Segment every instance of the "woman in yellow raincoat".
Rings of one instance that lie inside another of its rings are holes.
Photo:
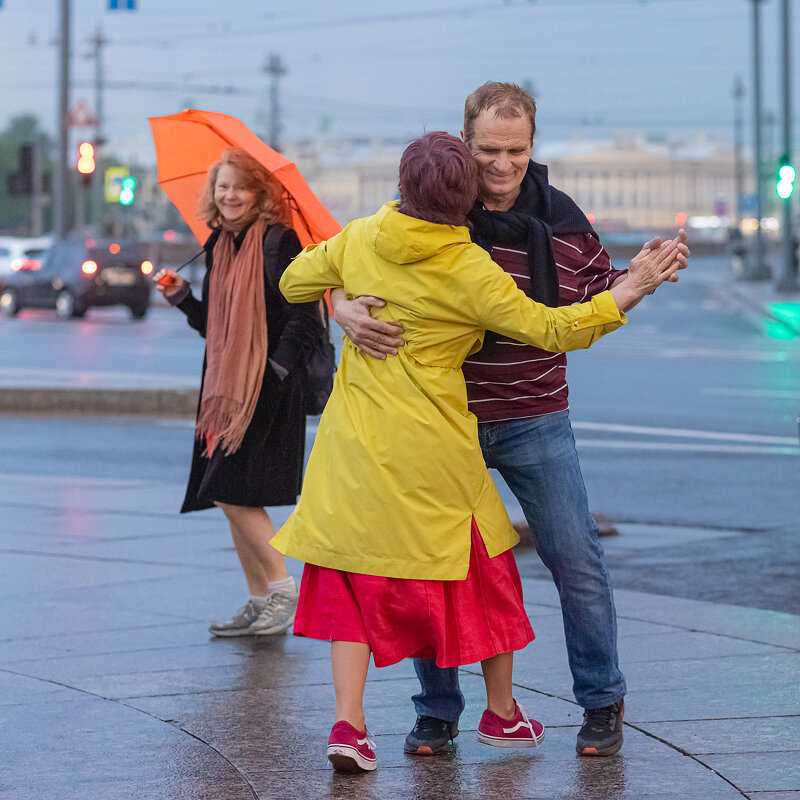
[[[329,241],[308,248],[285,270],[279,288],[292,303],[319,299],[328,287],[343,287],[349,296],[376,295],[388,301],[380,313],[404,326],[406,344],[395,357],[382,361],[364,357],[346,338],[333,392],[321,419],[296,510],[271,542],[282,553],[306,562],[294,633],[331,641],[337,709],[327,755],[337,769],[375,769],[376,760],[365,726],[362,698],[371,651],[376,666],[386,666],[407,657],[435,657],[439,666],[448,667],[481,661],[487,688],[487,707],[478,730],[481,741],[500,746],[532,746],[541,742],[544,727],[528,717],[511,696],[512,653],[534,638],[522,601],[521,585],[511,549],[519,541],[480,453],[476,418],[468,412],[465,383],[460,369],[465,357],[479,349],[487,329],[554,352],[585,348],[626,322],[622,309],[628,308],[675,272],[675,243],[666,243],[651,261],[649,274],[629,278],[584,304],[552,309],[533,302],[481,248],[471,243],[465,218],[477,195],[476,167],[469,151],[459,139],[435,132],[412,142],[400,160],[400,205],[388,204],[372,217],[354,221]]]

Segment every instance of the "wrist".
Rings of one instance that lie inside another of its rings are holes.
[[[643,298],[645,292],[638,290],[632,281],[626,280],[613,287],[610,291],[619,309],[624,312],[629,309],[637,303]]]

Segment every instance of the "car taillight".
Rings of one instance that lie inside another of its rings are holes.
[[[150,275],[154,270],[154,266],[152,262],[148,260],[142,262],[140,269],[144,275]]]
[[[86,275],[91,275],[97,272],[98,267],[96,262],[92,260],[88,260],[83,262],[81,266],[81,271]]]
[[[10,267],[12,271],[17,272],[23,270],[30,270],[34,271],[40,269],[41,261],[33,259],[29,259],[16,259],[12,260]]]

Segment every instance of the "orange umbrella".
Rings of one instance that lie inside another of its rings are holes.
[[[217,112],[189,109],[177,114],[149,118],[156,150],[159,184],[166,192],[200,243],[204,243],[211,231],[196,215],[198,200],[207,181],[207,171],[228,147],[237,147],[244,149],[274,175],[287,191],[292,213],[292,224],[303,246],[329,238],[339,232],[341,227],[309,188],[295,164],[267,145],[235,117]]]

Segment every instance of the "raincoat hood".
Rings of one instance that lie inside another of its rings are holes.
[[[370,239],[374,233],[374,247],[378,255],[391,262],[398,264],[411,264],[435,256],[453,246],[471,242],[468,227],[433,223],[406,215],[398,212],[396,201],[385,205],[368,221],[374,230],[370,232]]]

